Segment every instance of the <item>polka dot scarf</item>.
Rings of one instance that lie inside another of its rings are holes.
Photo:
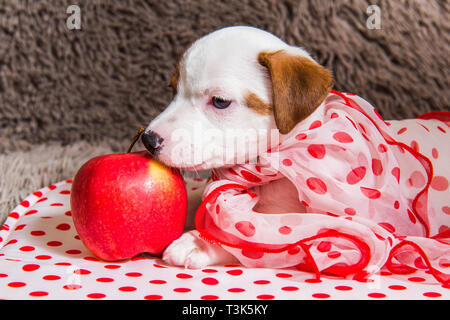
[[[368,102],[358,96],[332,91],[325,101],[310,117],[300,123],[288,134],[283,136],[279,145],[260,155],[256,164],[237,165],[231,168],[222,168],[213,172],[213,180],[205,190],[204,199],[196,214],[196,227],[202,238],[219,244],[248,267],[261,267],[274,268],[295,267],[315,273],[317,278],[322,274],[332,274],[363,281],[384,266],[394,273],[408,274],[418,269],[427,269],[439,282],[448,283],[450,279],[448,271],[450,264],[450,197],[448,180],[450,176],[449,113],[442,112],[426,114],[416,119],[385,122]],[[300,202],[306,207],[306,213],[263,214],[253,209],[258,200],[258,187],[280,178],[288,178],[297,188]]]

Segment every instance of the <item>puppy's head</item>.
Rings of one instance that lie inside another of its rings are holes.
[[[145,146],[161,160],[168,165],[182,168],[199,170],[225,166],[251,161],[278,141],[278,134],[287,134],[300,122],[311,114],[322,102],[332,88],[332,78],[330,72],[319,65],[301,48],[290,46],[270,33],[251,27],[229,27],[214,32],[196,41],[183,55],[172,78],[171,83],[175,93],[174,99],[164,111],[149,124],[142,138]]]

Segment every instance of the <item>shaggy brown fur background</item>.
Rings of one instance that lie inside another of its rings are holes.
[[[181,1],[139,0],[117,1],[100,0],[58,1],[44,0],[18,1],[0,3],[0,153],[5,164],[18,156],[29,160],[28,167],[38,162],[43,169],[37,172],[26,171],[22,165],[18,165],[16,175],[7,164],[1,167],[9,172],[0,172],[4,180],[6,174],[15,181],[1,181],[5,185],[18,187],[0,190],[0,216],[22,197],[35,190],[24,180],[41,181],[42,170],[56,172],[45,180],[70,178],[79,165],[78,161],[66,170],[62,163],[65,157],[73,158],[77,149],[64,147],[80,143],[93,151],[85,156],[94,156],[97,146],[105,146],[105,150],[124,151],[129,140],[139,126],[144,126],[167,105],[171,98],[169,79],[178,57],[192,41],[218,28],[231,25],[251,25],[268,30],[291,44],[303,46],[335,75],[335,89],[359,94],[374,104],[386,119],[413,117],[430,110],[448,110],[450,106],[450,70],[449,66],[450,38],[450,3],[445,0],[402,0],[396,1],[378,0],[229,0],[225,1],[199,0]],[[68,30],[66,23],[68,5],[77,3],[81,9],[81,30]],[[369,30],[366,26],[367,15],[366,10],[371,3],[381,7],[381,30]],[[41,156],[26,157],[23,152],[40,152]],[[49,157],[59,151],[57,162]]]

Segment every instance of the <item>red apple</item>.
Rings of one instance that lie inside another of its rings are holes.
[[[110,261],[130,258],[144,252],[159,254],[174,240],[182,234],[186,218],[187,208],[187,195],[184,181],[178,169],[170,168],[153,159],[147,151],[119,154],[112,154],[95,157],[84,164],[73,179],[70,202],[73,221],[80,238],[88,249],[99,258]]]

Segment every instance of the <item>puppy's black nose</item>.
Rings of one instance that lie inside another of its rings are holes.
[[[149,132],[144,132],[141,136],[141,138],[142,142],[147,150],[153,155],[154,155],[161,149],[163,140],[158,134],[152,131],[147,131]]]

